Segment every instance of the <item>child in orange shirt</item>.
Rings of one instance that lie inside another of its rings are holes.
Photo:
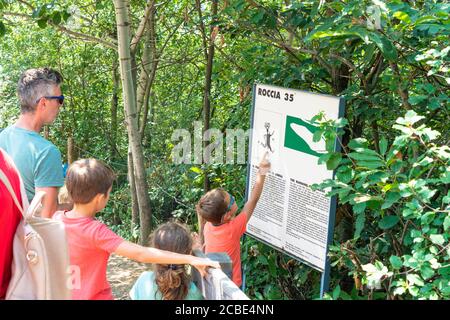
[[[233,265],[232,276],[233,282],[238,286],[242,285],[241,272],[240,243],[240,238],[246,230],[246,226],[256,206],[262,192],[265,180],[265,176],[270,168],[270,164],[266,158],[267,152],[259,164],[259,168],[255,183],[250,198],[247,202],[239,215],[235,216],[238,209],[237,205],[233,196],[222,188],[213,189],[206,193],[199,201],[196,207],[198,213],[202,219],[206,221],[204,228],[205,253],[216,252],[225,252],[230,256]]]
[[[67,173],[66,182],[69,195],[73,201],[74,205],[73,210],[57,212],[53,218],[63,220],[65,225],[70,257],[72,285],[72,298],[76,300],[109,300],[113,299],[112,291],[106,277],[107,264],[111,252],[139,262],[167,264],[190,264],[196,267],[203,276],[207,266],[219,268],[219,264],[208,259],[151,248],[145,247],[126,241],[117,235],[104,224],[94,219],[96,214],[105,208],[109,198],[115,176],[112,170],[97,159],[81,159],[72,164]]]

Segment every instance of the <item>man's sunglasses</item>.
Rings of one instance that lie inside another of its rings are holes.
[[[61,96],[44,96],[37,100],[38,103],[41,98],[50,99],[57,99],[60,105],[62,105],[64,102],[64,95],[59,95]]]

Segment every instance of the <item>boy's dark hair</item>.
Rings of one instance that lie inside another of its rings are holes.
[[[220,224],[222,221],[223,214],[224,216],[227,211],[226,194],[225,190],[221,188],[217,188],[209,191],[201,197],[196,206],[197,211],[203,219],[214,224]]]
[[[66,180],[66,184],[69,195],[75,204],[76,203],[85,204],[90,202],[97,194],[106,194],[111,187],[115,179],[115,175],[112,169],[99,160],[95,159],[80,159],[71,164],[67,172]]]
[[[164,300],[181,300],[185,299],[188,293],[191,280],[187,273],[184,265],[178,265],[156,264],[155,269],[156,273],[155,277],[158,288],[161,293]],[[191,254],[193,241],[189,231],[188,227],[176,222],[167,222],[156,229],[152,235],[151,246],[158,249],[169,251],[181,254]]]

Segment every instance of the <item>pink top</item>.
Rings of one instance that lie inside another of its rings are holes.
[[[229,222],[218,226],[214,226],[209,222],[206,223],[204,229],[205,249],[205,253],[216,252],[225,252],[230,256],[233,265],[232,278],[233,282],[238,286],[242,285],[241,272],[240,241],[240,238],[246,230],[247,221],[247,217],[246,213],[242,212],[235,218]]]
[[[113,300],[112,291],[106,277],[107,265],[110,254],[115,251],[124,240],[113,232],[107,226],[93,218],[68,218],[65,214],[65,212],[59,211],[52,218],[64,221],[68,242],[71,268],[72,292],[72,298],[75,300]]]

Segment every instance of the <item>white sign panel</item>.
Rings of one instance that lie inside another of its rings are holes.
[[[271,164],[271,170],[267,177],[261,197],[247,227],[247,234],[259,239],[282,251],[303,261],[322,272],[325,267],[329,230],[331,199],[324,192],[311,190],[311,185],[333,177],[333,171],[327,170],[326,164],[318,165],[318,157],[325,152],[325,141],[313,142],[313,134],[318,129],[316,124],[309,121],[322,110],[327,119],[337,119],[343,106],[342,98],[259,84],[254,86],[254,99],[252,123],[252,133],[249,152],[249,172],[247,184],[249,198],[256,177],[257,167],[262,156],[267,150]]]

